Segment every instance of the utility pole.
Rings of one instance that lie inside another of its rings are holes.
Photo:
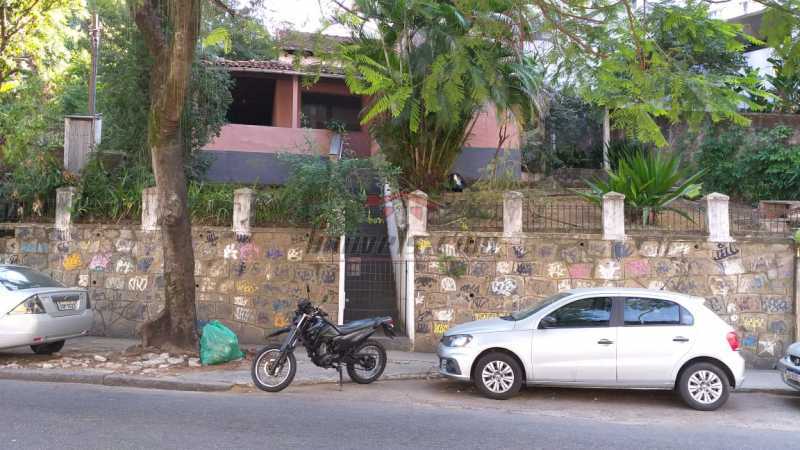
[[[608,151],[609,151],[610,141],[610,122],[609,111],[608,107],[604,108],[603,125],[603,167],[606,171],[611,169]]]
[[[92,23],[90,31],[91,53],[91,72],[89,82],[89,103],[88,101],[89,114],[92,118],[91,147],[93,148],[96,143],[96,133],[95,129],[97,120],[96,101],[96,91],[100,38],[100,31],[99,16],[96,12],[92,14]]]

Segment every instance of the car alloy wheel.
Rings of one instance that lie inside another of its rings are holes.
[[[481,377],[484,384],[491,392],[498,394],[504,394],[510,390],[514,383],[514,374],[512,369],[509,365],[502,361],[497,360],[491,362],[485,366],[481,373]]]
[[[510,398],[518,392],[522,386],[524,378],[524,372],[519,362],[514,356],[507,353],[498,351],[486,354],[477,361],[472,368],[471,373],[471,378],[480,392],[485,396],[492,399],[501,400],[505,400]]]
[[[705,405],[713,404],[719,400],[723,393],[723,382],[716,374],[708,370],[699,370],[690,376],[688,382],[688,389],[689,393],[694,400]]]
[[[719,365],[708,362],[696,362],[684,368],[681,372],[676,388],[685,403],[693,409],[704,411],[711,411],[717,409],[728,401],[731,383],[724,369]]]

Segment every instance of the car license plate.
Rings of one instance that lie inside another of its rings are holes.
[[[787,380],[791,380],[796,382],[800,382],[800,374],[794,373],[787,370],[787,371],[784,372],[784,378]]]
[[[60,302],[56,303],[58,311],[72,311],[76,310],[78,305],[78,301],[64,301]]]

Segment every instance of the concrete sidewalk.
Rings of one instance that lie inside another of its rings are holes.
[[[52,356],[35,355],[27,348],[0,350],[0,379],[59,382],[66,382],[161,389],[195,391],[226,391],[236,388],[245,390],[254,389],[250,376],[251,355],[261,347],[243,346],[249,356],[245,359],[216,366],[195,367],[175,366],[152,373],[131,372],[127,366],[110,370],[106,368],[105,357],[110,361],[134,345],[139,344],[138,340],[91,337],[69,340],[60,354]],[[381,380],[422,379],[438,377],[437,365],[438,359],[434,354],[393,351],[389,350],[387,366]],[[304,349],[299,349],[295,352],[298,368],[292,385],[338,383],[338,372],[332,369],[323,369],[316,366],[309,359]],[[73,358],[79,361],[88,361],[90,365],[65,368],[59,366],[59,360]],[[351,382],[345,371],[343,379],[345,383]],[[95,355],[104,359],[104,363],[98,363]]]
[[[70,340],[59,356],[52,357],[35,355],[27,348],[0,351],[0,379],[7,379],[54,382],[65,382],[191,391],[227,391],[235,388],[245,390],[255,389],[251,381],[249,359],[233,362],[218,366],[167,368],[157,373],[144,374],[121,370],[111,370],[93,366],[61,368],[51,363],[61,358],[80,357],[91,360],[96,355],[112,358],[139,342],[135,340],[92,337]],[[437,359],[435,354],[397,351],[389,351],[387,366],[381,380],[438,378]],[[743,385],[734,392],[756,392],[800,395],[800,393],[786,386],[780,378],[779,372],[771,370],[748,370]],[[319,368],[311,362],[302,348],[295,352],[298,364],[296,376],[292,384],[301,385],[339,382],[336,370]],[[244,346],[250,355],[258,349],[254,346]],[[346,383],[351,382],[345,372],[344,379]]]

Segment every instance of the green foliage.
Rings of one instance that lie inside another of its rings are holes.
[[[191,182],[188,186],[188,208],[190,212],[191,222],[195,224],[214,225],[221,226],[231,224],[233,215],[233,203],[234,191],[238,186],[230,184],[204,183],[202,182]]]
[[[54,205],[56,189],[64,184],[64,178],[61,171],[59,162],[51,151],[36,149],[29,152],[28,159],[16,166],[11,173],[9,182],[0,185],[0,196],[22,206],[22,216],[28,217],[33,216],[41,216],[45,205]]]
[[[764,34],[767,44],[774,49],[778,57],[784,61],[783,69],[788,76],[800,74],[800,41],[797,37],[800,32],[800,0],[784,0],[774,3],[764,1],[772,7],[766,9],[760,30]]]
[[[550,99],[545,120],[540,129],[526,133],[526,139],[522,148],[523,160],[531,172],[549,173],[553,170],[564,167],[598,168],[602,159],[602,149],[600,141],[602,137],[602,110],[587,103],[579,97],[562,92],[557,92]]]
[[[683,121],[696,128],[709,119],[713,122],[727,121],[745,126],[750,122],[738,112],[741,105],[756,111],[762,107],[753,98],[771,96],[759,86],[759,78],[754,72],[738,73],[741,61],[735,54],[743,51],[747,42],[758,42],[743,32],[740,25],[710,18],[706,3],[689,1],[685,6],[656,5],[646,18],[623,15],[609,27],[609,35],[620,39],[602,38],[598,44],[602,52],[607,53],[587,80],[585,75],[584,95],[593,103],[610,108],[613,127],[626,131],[627,136],[643,142],[651,142],[662,148],[667,144],[656,119],[663,118],[672,123]]]
[[[281,155],[282,160],[291,166],[291,174],[284,188],[281,201],[289,208],[292,220],[299,223],[306,223],[323,230],[328,236],[338,236],[355,231],[367,218],[366,193],[368,185],[379,180],[393,180],[397,173],[395,169],[380,158],[331,160],[325,158],[303,155]]]
[[[256,15],[257,11],[245,7],[239,10],[235,16],[214,7],[203,9],[204,19],[201,25],[201,40],[204,54],[211,56],[218,56],[238,60],[267,60],[276,58],[278,54],[274,40],[263,23]]]
[[[69,33],[68,20],[79,12],[80,3],[74,0],[4,0],[0,6],[2,13],[0,17],[0,97],[22,85],[28,77],[35,76],[47,81],[52,77],[57,77],[68,51],[65,46]]]
[[[775,75],[767,75],[767,80],[771,86],[770,92],[775,95],[775,101],[772,108],[773,112],[786,113],[800,113],[800,72],[788,70],[787,66],[782,59],[770,58],[767,60],[772,64]]]
[[[788,141],[795,131],[785,126],[779,126],[769,130],[755,131],[736,127],[708,132],[700,147],[696,159],[697,166],[705,171],[703,181],[707,190],[725,193],[736,199],[751,202],[773,199],[786,200],[800,200],[800,145],[790,145]]]
[[[23,85],[11,92],[6,93],[0,101],[0,148],[5,162],[13,168],[18,164],[24,164],[31,159],[39,156],[43,152],[50,151],[61,146],[63,138],[63,120],[58,109],[53,109],[49,103],[49,98],[46,93],[47,83],[39,77],[31,77]]]
[[[437,186],[447,174],[471,130],[474,115],[487,104],[496,105],[503,119],[506,112],[513,111],[515,120],[527,122],[536,114],[533,98],[543,83],[540,64],[516,49],[522,48],[522,33],[529,30],[527,21],[513,2],[444,2],[428,0],[356,0],[352,10],[357,13],[345,13],[339,20],[350,28],[352,42],[341,46],[338,58],[343,64],[348,86],[352,92],[373,97],[362,117],[362,123],[367,124],[389,160],[401,168],[409,184],[425,188]],[[377,25],[365,27],[366,23]]]
[[[602,204],[603,195],[610,192],[616,192],[625,195],[625,204],[631,207],[633,211],[641,212],[642,223],[647,224],[655,213],[664,210],[671,210],[691,220],[684,212],[668,206],[679,198],[689,195],[694,196],[700,191],[696,182],[704,175],[702,171],[691,174],[688,168],[681,168],[679,156],[656,152],[646,153],[639,151],[623,157],[617,162],[618,168],[607,171],[608,180],[585,181],[591,190],[590,193],[575,191],[579,195],[596,204]]]
[[[83,171],[79,181],[77,203],[75,207],[75,212],[78,220],[91,222],[108,220],[115,221],[138,221],[141,217],[141,205],[142,189],[154,185],[154,178],[147,168],[140,165],[127,165],[123,163],[115,164],[104,161],[104,155],[100,153],[94,155]]]
[[[126,3],[118,0],[97,0],[96,5],[103,27],[103,39],[98,70],[97,109],[103,116],[103,138],[99,148],[100,153],[84,170],[77,184],[81,193],[76,214],[84,220],[135,220],[139,219],[141,189],[152,185],[147,130],[149,103],[149,71],[152,64],[141,34],[130,16]],[[69,55],[62,55],[61,68],[47,72],[49,77],[29,76],[15,89],[0,95],[0,142],[5,160],[15,175],[6,181],[5,190],[16,194],[21,201],[29,202],[34,198],[54,198],[54,189],[68,182],[56,175],[54,149],[61,147],[63,139],[63,114],[86,114],[89,40],[84,17],[74,13],[69,23],[73,28],[60,34],[63,38],[55,48],[63,44],[69,51]],[[231,79],[227,72],[215,69],[201,62],[201,52],[192,66],[190,95],[181,121],[187,174],[191,180],[201,179],[208,162],[199,151],[222,127],[230,100]],[[115,166],[107,163],[104,154],[113,154],[125,159],[124,164]],[[201,194],[213,197],[207,188],[201,188]],[[217,216],[223,213],[210,212],[203,217]],[[198,201],[199,206],[209,202]]]
[[[706,4],[699,2],[689,2],[683,5],[664,3],[656,3],[647,11],[646,26],[651,33],[655,43],[665,56],[692,72],[697,74],[712,73],[718,75],[736,75],[748,67],[744,51],[744,42],[736,40],[737,35],[749,40],[735,27],[710,18]]]

